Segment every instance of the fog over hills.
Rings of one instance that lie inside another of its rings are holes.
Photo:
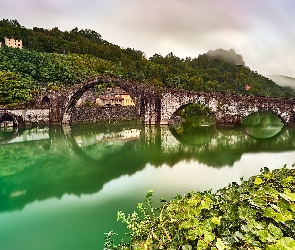
[[[205,55],[212,57],[210,58],[218,59],[225,62],[229,63],[233,65],[241,65],[245,66],[245,63],[243,57],[239,54],[236,53],[234,49],[226,50],[219,48],[220,49],[213,50],[209,50]]]
[[[287,87],[291,87],[291,88],[295,89],[295,78],[290,77],[282,75],[266,75],[266,77],[270,79],[276,83],[281,86]]]
[[[221,48],[214,50],[210,50],[206,53],[204,54],[212,58],[216,59],[229,63],[233,65],[241,65],[246,66],[243,56],[237,53],[236,53],[234,49],[227,50]],[[295,90],[295,78],[289,77],[290,76],[278,75],[266,75],[265,77],[271,80],[277,84],[283,87],[289,87]]]

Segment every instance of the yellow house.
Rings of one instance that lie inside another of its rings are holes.
[[[120,95],[122,99],[121,105],[124,106],[135,106],[135,104],[133,100],[131,98],[129,94],[125,93],[121,93]]]
[[[9,47],[15,48],[19,48],[21,49],[23,48],[22,41],[23,40],[21,40],[10,38],[5,37],[4,39],[5,41],[5,45]]]
[[[133,100],[131,99],[130,95],[123,90],[118,87],[114,88],[108,88],[103,95],[98,96],[98,97],[96,100],[96,104],[100,106],[135,106],[135,104]]]

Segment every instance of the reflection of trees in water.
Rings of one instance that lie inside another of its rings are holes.
[[[17,136],[16,130],[12,128],[4,128],[0,129],[0,144],[4,144],[8,142]]]
[[[284,125],[281,119],[275,114],[269,111],[260,111],[262,112],[257,112],[253,113],[248,116],[242,121],[242,125],[245,126],[280,126],[280,127],[284,126]]]
[[[191,123],[187,122],[183,122],[181,127],[180,127],[176,129],[170,126],[170,130],[173,136],[181,143],[185,145],[191,146],[195,146],[202,145],[207,143],[214,137],[216,130],[215,131],[215,126],[202,126],[196,127]]]
[[[8,143],[18,136],[20,136],[24,130],[20,128],[14,127],[8,127],[6,128],[0,128],[0,145]]]
[[[0,146],[1,171],[0,184],[2,191],[0,195],[0,211],[20,209],[27,204],[36,200],[46,199],[50,197],[61,197],[65,193],[78,195],[96,193],[108,182],[123,175],[131,175],[143,169],[148,162],[157,167],[166,164],[172,167],[181,160],[195,160],[213,167],[232,166],[244,153],[260,151],[275,152],[294,149],[295,129],[286,129],[278,136],[265,140],[256,140],[247,136],[241,128],[222,129],[218,128],[212,130],[200,130],[207,133],[201,140],[204,144],[189,146],[182,144],[174,138],[167,127],[136,127],[141,131],[139,140],[128,140],[121,144],[112,145],[102,142],[81,148],[75,140],[75,137],[85,135],[89,136],[112,131],[111,127],[95,125],[91,130],[89,125],[86,130],[81,126],[72,126],[65,135],[61,126],[52,126],[49,130],[50,140],[42,140],[23,143],[8,144]],[[124,128],[133,128],[127,124],[122,127],[114,125],[114,131],[120,131]],[[201,135],[201,132],[195,131],[194,135]]]
[[[278,126],[245,126],[243,127],[246,134],[254,138],[259,139],[266,139],[271,138],[278,135],[282,131],[282,127]]]

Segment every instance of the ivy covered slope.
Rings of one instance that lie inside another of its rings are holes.
[[[227,187],[219,190],[214,194],[210,192],[198,193],[192,192],[184,196],[178,196],[169,201],[165,201],[161,207],[154,208],[151,201],[152,191],[148,193],[144,202],[138,205],[139,214],[135,212],[126,216],[123,212],[118,212],[118,218],[126,224],[130,235],[130,241],[124,244],[114,245],[113,240],[114,233],[110,232],[106,235],[105,249],[181,249],[185,250],[194,249],[216,249],[220,250],[229,249],[246,249],[257,250],[261,249],[274,250],[295,250],[295,170],[284,167],[278,170],[270,171],[266,168],[262,170],[260,175],[252,177],[248,181],[243,181],[240,185],[233,183]]]
[[[88,55],[82,55],[70,54],[65,56],[61,54],[37,52],[25,49],[16,49],[5,47],[0,50],[0,102],[8,104],[15,103],[19,103],[19,104],[28,102],[37,94],[38,94],[41,87],[45,87],[56,90],[78,83],[92,76],[101,74],[116,75],[116,71],[121,68],[108,61]],[[16,84],[16,80],[22,84],[22,92],[18,84]]]
[[[9,103],[27,103],[32,97],[32,93],[37,93],[40,86],[55,88],[60,88],[77,83],[94,75],[105,75],[152,84],[169,88],[180,88],[199,91],[213,91],[227,93],[287,97],[295,97],[295,91],[291,88],[279,86],[270,80],[242,65],[230,61],[222,60],[222,57],[214,57],[207,53],[194,58],[189,57],[182,59],[171,53],[165,56],[155,54],[147,59],[144,52],[128,48],[123,48],[103,40],[100,34],[89,29],[83,30],[75,28],[70,31],[61,31],[56,27],[50,30],[39,28],[28,29],[20,25],[17,20],[2,19],[0,23],[0,41],[4,43],[4,37],[19,39],[23,40],[24,50],[3,47],[0,51],[0,70],[2,74],[0,88],[0,100],[6,102],[1,94],[11,88],[11,93],[9,97],[5,97]],[[6,82],[6,74],[12,72],[24,80],[25,87],[30,93],[18,93],[18,89],[14,89],[12,84]],[[246,85],[250,86],[249,90],[244,89]]]

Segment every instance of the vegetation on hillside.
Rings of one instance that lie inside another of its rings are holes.
[[[57,89],[78,83],[94,75],[105,75],[171,88],[180,88],[199,91],[213,91],[226,93],[256,95],[288,97],[295,97],[295,90],[282,88],[270,80],[242,65],[233,65],[206,54],[200,55],[196,58],[188,58],[182,59],[171,53],[165,56],[155,54],[147,60],[143,52],[129,48],[121,48],[102,39],[100,34],[91,30],[80,30],[76,28],[70,31],[61,31],[56,27],[50,30],[39,28],[27,29],[14,20],[3,19],[0,23],[0,38],[4,43],[4,37],[22,39],[24,50],[4,47],[0,51],[0,71],[5,72],[12,72],[19,75],[23,80],[31,82],[32,93],[37,93],[40,87],[47,87]],[[30,101],[20,93],[22,100]],[[11,101],[19,104],[19,99],[15,99]],[[10,91],[15,91],[12,85]],[[246,90],[246,84],[250,87]]]
[[[295,170],[284,167],[270,172],[266,167],[259,176],[254,176],[240,184],[233,183],[213,194],[209,191],[196,193],[192,192],[183,196],[178,196],[169,201],[164,201],[163,205],[157,208],[152,205],[152,191],[149,191],[144,202],[138,204],[139,215],[136,211],[126,216],[123,212],[118,212],[118,218],[128,227],[130,242],[115,245],[113,239],[115,233],[111,232],[106,234],[105,250],[142,249],[181,249],[189,250],[193,249],[204,250],[210,249],[223,250],[227,249],[276,250],[288,250],[295,249]]]
[[[27,78],[25,78],[21,77],[21,75],[8,71],[1,71],[0,69],[0,105],[8,104],[17,103],[24,105],[28,102],[32,100],[35,95],[38,94],[38,90],[35,85],[33,81]]]

